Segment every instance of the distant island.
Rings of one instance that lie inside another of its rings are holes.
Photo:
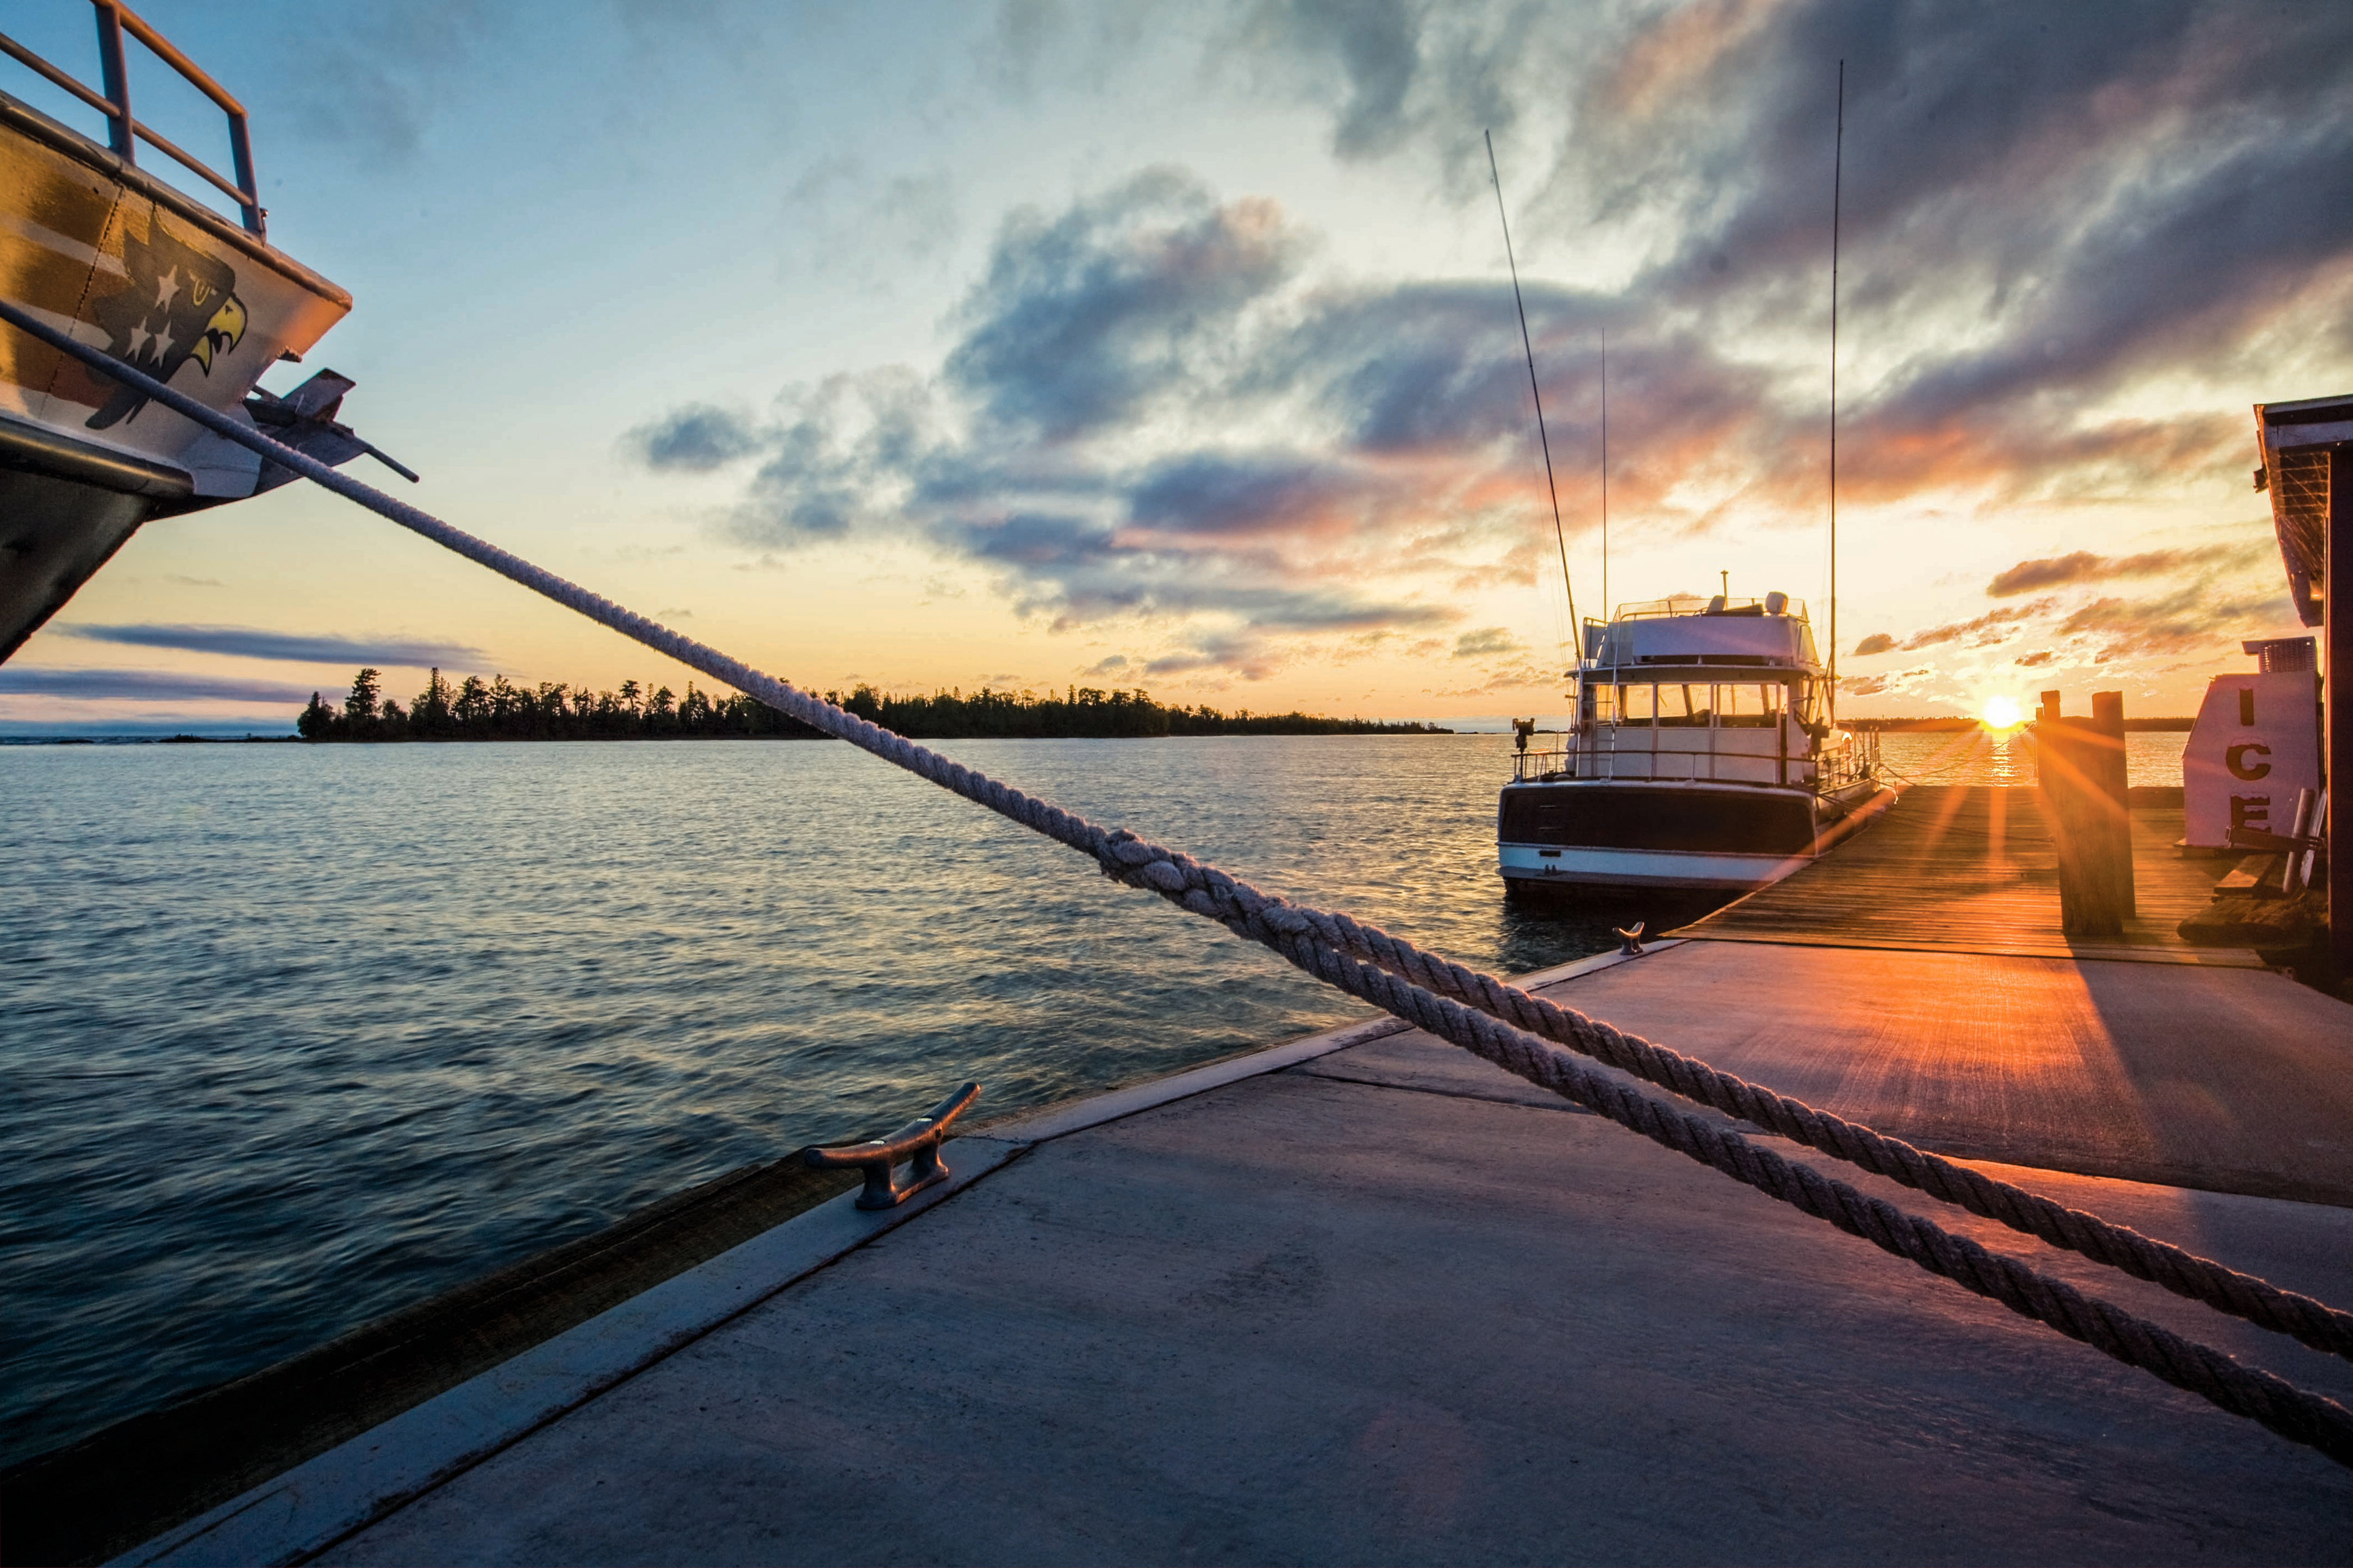
[[[470,675],[454,685],[434,668],[426,687],[406,708],[382,694],[380,670],[361,668],[342,704],[330,704],[316,691],[295,722],[302,739],[313,742],[827,739],[821,732],[742,694],[712,698],[690,682],[683,696],[631,680],[608,692],[543,681],[533,688]],[[1157,736],[1452,733],[1440,726],[1290,713],[1267,714],[1162,704],[1144,691],[1071,688],[1060,693],[943,690],[925,696],[895,696],[861,683],[846,697],[828,690],[825,699],[854,714],[913,738],[1145,738]]]

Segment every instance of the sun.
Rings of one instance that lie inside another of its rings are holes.
[[[2024,715],[2020,704],[2011,697],[1997,695],[1986,700],[1981,710],[1981,721],[1988,729],[2005,730],[2015,728],[2022,722]]]

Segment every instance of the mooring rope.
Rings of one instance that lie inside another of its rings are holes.
[[[1270,948],[1305,972],[1622,1125],[2078,1341],[2353,1468],[2353,1416],[2336,1402],[2231,1358],[1754,1143],[1732,1129],[1639,1093],[1577,1062],[1558,1047],[1609,1047],[1664,1075],[1651,1080],[1696,1099],[1715,1092],[1766,1114],[1735,1111],[1762,1127],[1780,1121],[1815,1132],[1825,1153],[1853,1146],[1901,1171],[1966,1192],[1968,1187],[1930,1169],[1935,1157],[1874,1133],[1875,1146],[1841,1132],[1853,1125],[1764,1091],[1441,959],[1345,917],[1295,907],[1224,873],[1123,830],[1107,830],[798,689],[344,475],[0,300],[0,319],[227,438],[490,569],[776,709],[1089,856],[1113,879],[1145,889]],[[1524,1016],[1573,1037],[1555,1043],[1498,1015]],[[1477,1011],[1419,983],[1424,977],[1481,999]],[[1352,947],[1387,962],[1350,956]],[[1677,1076],[1704,1092],[1678,1088]]]

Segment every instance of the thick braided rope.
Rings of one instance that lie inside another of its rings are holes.
[[[1426,952],[1345,914],[1303,910],[1325,944],[1623,1071],[1871,1172],[2267,1329],[2290,1335],[2313,1348],[2353,1360],[2353,1314],[2003,1181],[1755,1084],[1486,974]]]
[[[1092,857],[1110,878],[1143,888],[1271,948],[1300,968],[1555,1092],[1955,1282],[2353,1468],[2353,1417],[2335,1403],[2163,1329],[1752,1143],[1729,1129],[1635,1093],[1578,1064],[1540,1037],[1441,995],[1388,968],[1349,957],[1339,947],[1353,939],[1451,984],[1465,984],[1440,961],[1354,921],[1290,906],[1229,876],[1129,834],[1103,828],[809,695],[379,491],[174,390],[0,300],[0,319],[257,453],[493,571],[771,706]],[[1331,930],[1338,941],[1318,941],[1318,926]]]

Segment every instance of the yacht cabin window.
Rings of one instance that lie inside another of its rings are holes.
[[[1773,728],[1788,708],[1788,689],[1779,682],[1760,683],[1687,683],[1594,684],[1584,689],[1584,718],[1588,723],[1643,727]]]

